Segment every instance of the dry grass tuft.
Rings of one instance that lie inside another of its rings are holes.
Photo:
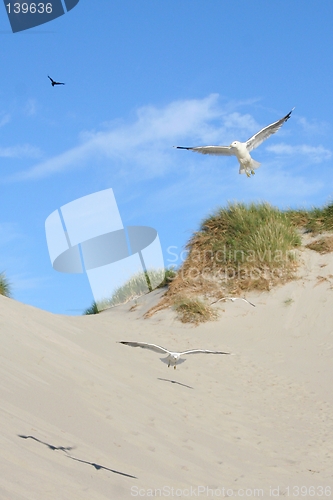
[[[333,252],[333,236],[327,236],[305,246],[310,249],[318,252],[322,254]]]
[[[208,305],[198,298],[191,298],[184,296],[179,295],[174,299],[173,304],[173,308],[176,310],[178,319],[184,323],[192,323],[196,325],[203,322],[216,319],[217,319],[218,313]]]
[[[333,231],[333,203],[331,203],[326,205],[322,208],[315,207],[310,210],[288,210],[286,213],[292,223],[297,227],[305,229],[305,231],[310,233],[317,234],[321,233],[325,231]]]

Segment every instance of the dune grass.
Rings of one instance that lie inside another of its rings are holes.
[[[295,269],[296,259],[295,249],[301,244],[301,239],[296,228],[287,214],[266,203],[245,205],[240,203],[229,204],[226,208],[221,208],[202,222],[199,230],[192,237],[186,247],[188,254],[187,258],[170,287],[170,294],[177,294],[186,289],[190,293],[203,293],[215,295],[218,289],[224,292],[235,293],[253,289],[268,290],[275,284],[289,279]]]
[[[230,203],[225,207],[220,208],[203,220],[198,231],[194,233],[186,246],[187,258],[176,273],[174,269],[168,277],[166,273],[162,286],[168,283],[168,290],[159,303],[146,313],[145,317],[150,317],[156,312],[167,307],[173,306],[181,321],[198,323],[214,317],[204,300],[218,299],[227,294],[238,294],[253,290],[266,290],[295,278],[295,272],[297,268],[297,250],[301,245],[301,232],[308,232],[315,235],[327,231],[333,231],[333,202],[321,208],[280,210],[267,203]],[[125,302],[146,293],[148,280],[142,272],[140,276],[135,276],[116,291],[108,302],[108,307]],[[319,251],[332,251],[332,239],[318,242],[313,248]]]
[[[315,207],[309,210],[299,209],[301,210],[296,210],[290,209],[286,211],[286,215],[288,216],[290,220],[295,226],[303,228],[307,232],[315,234],[319,234],[325,231],[333,231],[333,203],[328,203],[321,208]]]
[[[97,303],[94,301],[91,306],[84,311],[83,314],[84,315],[98,314],[99,313],[101,309],[99,309]]]
[[[178,319],[184,323],[192,323],[196,325],[203,322],[216,319],[218,315],[216,310],[213,309],[207,304],[198,298],[190,298],[183,296],[178,295],[174,302],[173,307],[176,310]]]
[[[225,207],[220,208],[203,220],[198,231],[194,233],[186,246],[187,257],[160,303],[147,313],[147,317],[166,307],[172,306],[178,311],[192,308],[192,302],[200,298],[202,306],[208,307],[204,300],[218,299],[228,294],[232,295],[240,294],[250,290],[269,290],[274,286],[294,278],[297,265],[297,248],[301,245],[300,226],[309,222],[313,228],[314,215],[310,221],[306,214],[280,210],[267,203],[230,203]],[[183,321],[192,321],[190,314],[184,314],[178,317]],[[211,319],[211,314],[201,314],[201,320]]]
[[[168,270],[163,269],[157,270],[153,269],[148,272],[141,272],[134,275],[123,285],[117,288],[108,302],[108,306],[111,307],[128,302],[129,301],[151,291],[156,288],[164,286],[170,281],[172,273]]]
[[[156,288],[161,288],[169,285],[176,275],[175,269],[150,269],[149,273],[145,272],[141,272],[134,275],[126,282],[115,290],[112,297],[98,303],[94,302],[91,307],[85,310],[84,314],[96,314],[101,311],[114,306],[122,304],[139,297],[151,291]]]
[[[11,286],[7,278],[6,277],[4,272],[0,273],[0,294],[4,296],[9,297],[11,296]]]

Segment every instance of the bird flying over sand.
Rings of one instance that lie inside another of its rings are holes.
[[[255,304],[254,304],[246,299],[241,297],[225,297],[221,298],[212,302],[210,305],[217,303],[221,301],[225,301],[229,300],[233,302],[237,300],[241,300],[245,302],[254,307],[256,307]]]
[[[232,354],[228,352],[214,351],[197,349],[180,352],[176,352],[170,351],[158,345],[141,342],[131,342],[121,341],[119,343],[133,347],[140,347],[146,349],[148,349],[161,354],[167,355],[167,358],[160,358],[162,362],[168,363],[168,367],[173,366],[176,370],[176,364],[179,364],[185,361],[180,359],[180,357],[185,355],[192,354],[202,353],[211,354]]]
[[[279,120],[267,126],[258,132],[245,142],[234,141],[228,146],[212,146],[190,147],[185,147],[173,146],[176,148],[190,150],[198,153],[205,154],[228,156],[236,155],[240,166],[239,173],[241,174],[245,173],[249,177],[255,174],[254,170],[260,166],[260,163],[254,160],[249,153],[260,145],[265,140],[273,134],[277,132],[280,128],[290,117],[292,112],[296,108],[293,108],[288,114]]]
[[[47,77],[50,79],[52,87],[54,87],[56,85],[65,85],[65,83],[57,82],[53,80],[50,76]]]

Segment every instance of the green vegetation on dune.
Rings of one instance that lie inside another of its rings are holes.
[[[84,315],[98,314],[100,311],[96,302],[94,301],[91,306],[84,311],[83,314]]]
[[[175,271],[172,269],[150,269],[149,272],[141,272],[134,275],[126,282],[115,290],[111,298],[106,299],[103,301],[98,303],[94,302],[91,307],[85,310],[84,314],[96,314],[102,310],[122,304],[139,297],[149,292],[154,288],[161,288],[168,285],[176,275]]]
[[[173,306],[177,313],[177,316],[180,321],[184,323],[192,323],[196,325],[205,321],[217,319],[217,312],[213,309],[207,304],[198,298],[189,298],[184,296],[178,295],[175,300]]]
[[[322,208],[314,208],[310,210],[280,210],[267,203],[230,203],[225,207],[219,208],[202,222],[198,231],[194,233],[186,247],[188,255],[166,293],[159,304],[146,313],[146,318],[166,307],[172,306],[177,310],[179,319],[183,321],[196,323],[211,319],[211,313],[203,314],[204,306],[208,307],[207,300],[218,299],[228,295],[243,294],[251,290],[269,290],[274,286],[295,278],[295,273],[298,265],[297,250],[301,245],[301,232],[317,234],[324,231],[333,231],[333,204],[329,204]],[[332,248],[331,240],[325,240],[325,252]],[[197,311],[193,315],[190,311]]]
[[[264,262],[271,265],[273,254],[276,258],[274,262],[278,261],[280,256],[284,256],[293,248],[300,245],[300,238],[286,214],[266,203],[260,204],[229,204],[227,208],[221,208],[213,215],[203,221],[199,232],[195,234],[187,245],[188,249],[193,250],[197,247],[211,250],[211,260],[215,255],[215,262],[229,263],[253,263]]]
[[[296,210],[290,209],[286,211],[287,216],[289,217],[292,223],[298,227],[302,227],[306,231],[315,234],[319,234],[325,231],[333,231],[333,203],[330,203],[321,208],[315,207],[309,210],[302,209]]]
[[[0,294],[4,296],[9,297],[11,296],[11,286],[9,282],[6,277],[4,272],[0,273]]]
[[[109,307],[110,307],[125,303],[144,294],[149,292],[153,289],[165,286],[171,281],[174,274],[174,270],[158,269],[152,269],[148,272],[141,272],[134,275],[123,285],[117,288],[114,292],[112,296],[107,302]]]
[[[180,289],[186,289],[190,292],[211,293],[215,295],[218,288],[229,292],[254,289],[268,289],[274,284],[289,279],[295,267],[296,254],[295,250],[301,243],[301,238],[295,226],[291,221],[287,214],[265,203],[247,205],[240,203],[231,203],[225,208],[221,208],[201,223],[201,227],[192,237],[186,247],[188,254],[187,258],[170,288],[170,292],[179,293]]]
[[[177,312],[178,318],[182,321],[196,324],[216,317],[214,310],[208,305],[207,300],[223,298],[226,294],[239,295],[251,290],[269,290],[274,286],[284,283],[294,278],[298,263],[297,250],[301,245],[301,232],[308,232],[315,235],[327,231],[333,231],[333,204],[329,204],[321,208],[280,210],[265,202],[245,204],[241,203],[230,203],[225,207],[220,208],[203,220],[198,231],[194,233],[186,246],[188,253],[186,259],[178,270],[165,270],[153,272],[137,274],[116,290],[111,298],[100,304],[94,304],[85,314],[91,314],[103,309],[124,303],[152,290],[151,282],[159,283],[164,280],[159,286],[169,286],[160,302],[144,315],[149,317],[159,310],[172,306]],[[326,239],[308,247],[324,252],[332,251],[333,247],[332,238]]]

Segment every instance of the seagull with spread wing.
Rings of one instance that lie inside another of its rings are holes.
[[[167,355],[167,358],[160,358],[162,362],[168,363],[168,367],[173,366],[176,370],[176,364],[179,364],[185,361],[179,358],[184,355],[201,353],[212,354],[232,354],[228,352],[214,351],[197,349],[180,352],[176,352],[170,351],[160,346],[153,344],[141,342],[132,342],[122,341],[117,343],[119,343],[133,347],[140,347],[144,349],[148,349],[161,354]]]
[[[240,297],[223,297],[214,301],[209,305],[211,305],[215,303],[217,303],[221,301],[225,301],[229,300],[233,302],[237,300],[241,300],[245,302],[254,307],[256,307],[255,304],[254,304],[246,299],[244,296],[244,298]]]
[[[255,174],[254,170],[260,166],[260,163],[254,160],[250,155],[251,151],[261,145],[263,141],[278,131],[283,124],[290,118],[292,111],[296,108],[293,108],[288,114],[279,120],[267,126],[258,132],[245,142],[234,141],[228,146],[212,146],[190,147],[173,146],[176,148],[190,150],[198,153],[205,154],[228,156],[236,156],[240,165],[239,173],[241,174],[245,173],[249,177]]]
[[[47,77],[50,79],[52,87],[54,87],[56,85],[65,85],[65,83],[57,82],[53,80],[50,76]]]

